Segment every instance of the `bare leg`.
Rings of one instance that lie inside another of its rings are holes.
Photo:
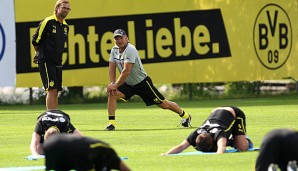
[[[163,109],[167,109],[172,111],[180,115],[181,113],[182,115],[183,109],[176,103],[168,100],[164,100],[163,103],[157,105],[159,106],[159,107]]]
[[[119,98],[123,98],[124,96],[124,94],[118,91],[114,91],[116,92],[109,92],[108,97],[107,108],[108,106],[108,115],[109,123],[106,129],[104,130],[108,131],[112,131],[115,130],[115,115],[117,104],[117,99]]]
[[[50,89],[52,90],[48,90],[46,100],[46,104],[47,110],[54,109],[58,109],[58,91],[55,89]]]
[[[239,150],[244,151],[248,150],[248,148],[249,144],[247,138],[246,140],[246,135],[239,135],[232,137],[234,138],[233,142],[234,144],[234,148],[238,149]]]
[[[124,94],[119,91],[117,91],[117,94],[109,94],[108,97],[108,115],[111,116],[115,116],[115,113],[117,105],[117,99],[122,98],[126,97],[125,96]]]
[[[108,115],[111,116],[115,116],[115,114],[117,103],[117,96],[113,95],[109,95],[108,97],[108,101],[107,106],[108,104],[107,108],[108,106]]]
[[[190,123],[191,119],[191,116],[184,111],[177,103],[167,100],[164,100],[163,103],[157,105],[159,106],[159,107],[163,109],[167,109],[172,111],[178,114],[181,119],[181,123],[182,127],[191,127]]]

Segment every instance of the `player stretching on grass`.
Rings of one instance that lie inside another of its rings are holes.
[[[71,124],[69,115],[60,110],[49,110],[40,115],[37,119],[37,123],[33,132],[30,147],[31,152],[33,156],[43,155],[43,144],[51,135],[61,133],[72,133],[76,135],[81,135],[80,131],[78,130]]]
[[[125,164],[118,156],[114,149],[113,149],[106,143],[102,141],[88,137],[80,136],[76,136],[69,134],[60,134],[51,136],[44,145],[45,156],[46,164],[46,170],[67,171],[73,170],[82,171],[110,171],[110,170],[131,171]]]
[[[229,141],[229,145],[233,145],[237,150],[246,151],[249,147],[252,148],[253,146],[252,142],[248,138],[246,135],[246,125],[245,114],[239,108],[235,107],[218,107],[212,111],[210,115],[207,119],[202,125],[189,135],[187,139],[180,144],[176,146],[171,149],[163,155],[171,154],[180,153],[191,145],[198,151],[209,152],[216,152],[220,154],[224,153]],[[233,139],[228,140],[231,134]]]
[[[191,116],[184,111],[179,105],[174,102],[165,99],[161,93],[157,90],[152,81],[145,71],[138,53],[137,49],[130,43],[125,31],[121,29],[117,29],[114,33],[114,40],[116,45],[111,49],[109,63],[109,71],[110,85],[107,86],[108,98],[108,112],[109,124],[106,129],[108,131],[115,130],[115,115],[117,99],[129,100],[132,96],[136,95],[140,96],[147,106],[156,105],[163,109],[168,109],[178,114],[181,118],[181,122],[183,127],[190,127]],[[120,75],[118,79],[116,79],[116,66],[120,72]]]

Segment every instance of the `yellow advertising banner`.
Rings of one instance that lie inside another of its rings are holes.
[[[113,30],[120,28],[126,30],[131,43],[135,45],[139,52],[145,69],[154,82],[159,84],[168,83],[222,82],[239,81],[274,80],[280,80],[286,77],[298,78],[298,71],[295,67],[298,63],[298,0],[260,0],[256,1],[246,0],[156,0],[145,1],[135,0],[88,0],[82,1],[70,0],[72,10],[66,20],[70,27],[69,38],[63,56],[63,86],[91,86],[108,84],[108,66],[109,52],[113,45]],[[36,1],[32,0],[15,0],[17,51],[17,87],[23,87],[42,86],[37,66],[32,61],[34,50],[31,44],[31,38],[39,22],[44,18],[52,14],[55,1],[51,0]]]

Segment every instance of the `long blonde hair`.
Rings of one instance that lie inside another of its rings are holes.
[[[57,0],[57,1],[54,7],[54,14],[56,14],[58,9],[61,5],[61,4],[66,3],[66,4],[70,4],[71,3],[67,0]]]

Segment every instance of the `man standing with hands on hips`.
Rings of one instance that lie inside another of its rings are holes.
[[[153,83],[151,79],[147,74],[144,69],[140,58],[137,50],[134,45],[130,44],[128,37],[125,31],[121,29],[114,30],[114,36],[115,46],[111,49],[109,63],[109,77],[111,83],[107,86],[108,98],[108,112],[109,124],[106,128],[107,131],[115,130],[115,114],[117,102],[117,99],[121,99],[125,101],[136,95],[140,96],[147,106],[156,105],[163,109],[168,109],[178,114],[181,118],[181,123],[183,127],[190,127],[191,116],[184,111],[179,105],[174,102],[165,99],[161,93],[157,90]],[[116,66],[120,73],[119,79],[116,79]]]
[[[57,0],[54,9],[54,14],[42,20],[37,28],[36,32],[33,36],[32,43],[36,52],[33,62],[37,64],[39,68],[40,74],[44,88],[47,93],[46,102],[46,106],[47,110],[54,109],[58,109],[58,92],[63,90],[62,87],[62,57],[66,41],[67,41],[68,37],[69,28],[67,24],[64,19],[65,19],[71,9],[70,8],[70,4],[68,0]]]

